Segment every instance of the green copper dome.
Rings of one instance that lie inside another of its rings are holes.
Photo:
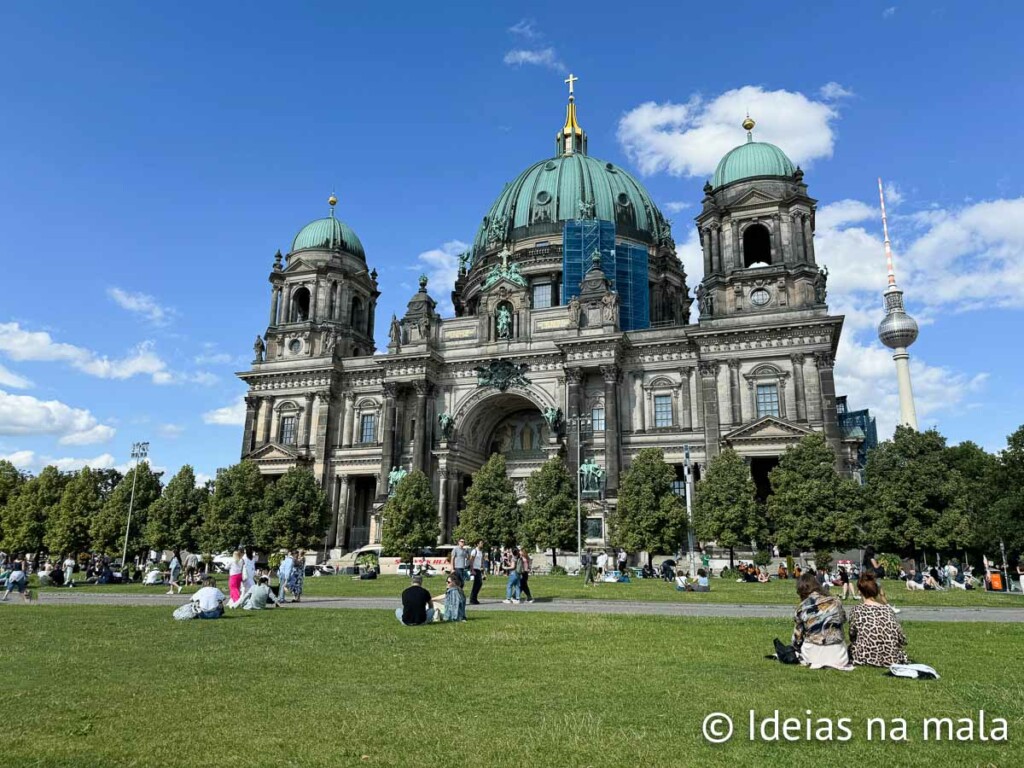
[[[360,258],[365,260],[365,251],[359,239],[351,228],[332,216],[316,220],[308,224],[296,235],[291,248],[291,253],[306,249],[317,249],[346,251]]]
[[[474,241],[475,254],[497,242],[549,234],[560,239],[563,221],[581,218],[594,218],[615,222],[618,235],[649,243],[656,242],[662,233],[667,233],[668,226],[646,190],[634,177],[622,168],[576,151],[538,162],[525,169],[513,182],[507,184],[484,218]]]
[[[712,185],[715,189],[742,179],[766,176],[791,177],[795,171],[795,166],[782,150],[770,143],[753,141],[748,132],[748,141],[728,152],[720,161],[714,174]]]

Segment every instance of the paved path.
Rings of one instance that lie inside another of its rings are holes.
[[[480,611],[491,612],[496,611],[560,613],[579,613],[740,618],[791,618],[795,607],[782,605],[692,604],[601,600],[566,600],[552,599],[539,601],[531,605],[507,605],[498,600],[484,600],[480,606],[469,606],[470,612]],[[908,606],[901,609],[900,619],[906,621],[954,622],[1001,622],[1024,623],[1024,609],[1009,608],[930,607]],[[185,598],[178,596],[58,591],[39,592],[40,603],[51,605],[89,604],[136,606],[161,606],[174,607],[183,603]],[[286,609],[360,609],[393,610],[399,603],[398,598],[311,597],[297,604],[289,604]],[[21,602],[17,596],[13,596],[17,603]]]

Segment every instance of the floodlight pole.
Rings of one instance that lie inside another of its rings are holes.
[[[581,429],[585,422],[589,424],[589,420],[578,414],[568,419],[570,427],[575,427],[577,440],[577,475],[576,479],[577,491],[576,495],[577,499],[577,544],[578,566],[582,570],[582,544],[583,540],[582,535],[582,484],[581,480],[582,462],[582,450]]]
[[[122,581],[126,581],[127,575],[127,552],[134,498],[137,481],[139,462],[148,456],[149,442],[140,442],[132,444],[131,458],[135,460],[135,465],[133,475],[133,481],[129,507],[124,543],[121,568],[122,574]]]
[[[692,499],[694,488],[690,457],[690,444],[684,444],[684,471],[686,491],[686,505],[688,525],[687,529],[688,547],[688,558],[690,566],[690,574],[691,578],[696,577],[696,569],[695,538],[693,528]]]

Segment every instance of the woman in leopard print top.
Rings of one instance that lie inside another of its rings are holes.
[[[892,609],[887,603],[873,573],[866,571],[861,574],[858,581],[858,588],[865,601],[852,610],[849,628],[851,657],[854,664],[882,667],[887,667],[893,664],[906,664],[911,662],[903,649],[907,641]]]

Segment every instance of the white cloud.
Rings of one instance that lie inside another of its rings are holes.
[[[76,458],[68,457],[58,458],[38,454],[33,451],[27,450],[5,455],[0,455],[0,459],[6,459],[20,469],[29,471],[37,472],[46,466],[54,466],[62,472],[76,471],[88,466],[93,469],[108,469],[117,467],[115,457],[108,452],[92,458]]]
[[[196,356],[194,362],[199,365],[223,365],[230,364],[234,358],[229,353],[222,353],[210,352]]]
[[[195,481],[196,487],[200,488],[204,486],[209,481],[214,479],[214,477],[208,474],[200,472],[195,472]]]
[[[26,378],[0,365],[0,386],[8,387],[14,389],[27,389],[33,386],[32,382]]]
[[[553,46],[541,49],[513,49],[508,51],[503,58],[505,64],[514,66],[533,65],[546,67],[553,70],[564,71],[566,66],[558,57]]]
[[[853,91],[844,87],[839,82],[831,81],[823,85],[819,90],[819,95],[826,101],[836,101],[844,98],[848,98],[855,95]]]
[[[699,176],[711,174],[722,157],[745,139],[740,124],[747,111],[756,120],[755,135],[757,139],[776,144],[797,164],[808,165],[815,160],[831,157],[835,138],[833,124],[839,115],[833,105],[809,98],[802,93],[783,90],[768,91],[759,86],[748,85],[708,99],[696,94],[685,104],[647,102],[624,114],[619,123],[617,134],[622,147],[643,174],[663,172],[678,176]]]
[[[28,450],[22,450],[7,454],[0,454],[0,460],[7,461],[19,469],[28,469],[34,466],[35,458],[35,452]]]
[[[449,296],[458,276],[458,256],[469,250],[470,245],[458,240],[453,240],[445,243],[440,247],[420,253],[417,257],[420,266],[426,273],[429,279],[429,287],[431,295],[437,301],[442,315],[451,316],[455,313]]]
[[[112,427],[100,424],[88,410],[75,408],[55,400],[43,401],[31,396],[10,394],[0,389],[0,434],[25,436],[32,435],[58,435],[61,443],[78,445],[109,441],[117,431]]]
[[[686,209],[691,207],[691,203],[683,201],[670,201],[663,204],[662,206],[665,211],[672,214],[678,213]]]
[[[897,10],[897,6],[891,6],[884,9],[882,13],[882,18],[892,18],[895,14]]]
[[[15,361],[27,361],[64,362],[89,375],[104,379],[128,379],[138,375],[149,375],[154,383],[165,384],[173,380],[165,362],[155,353],[153,342],[144,342],[138,346],[126,357],[119,359],[111,359],[82,347],[55,341],[46,331],[27,331],[16,322],[0,323],[0,351]]]
[[[899,205],[904,200],[904,196],[898,186],[892,182],[886,182],[884,185],[884,191],[886,204],[887,208],[893,208]]]
[[[160,424],[157,429],[158,434],[162,437],[170,439],[175,439],[181,436],[185,430],[183,426],[168,423],[166,424]]]
[[[525,18],[508,28],[508,32],[516,36],[522,37],[526,39],[536,39],[542,36],[536,29],[534,20]]]
[[[203,414],[203,421],[208,424],[228,426],[240,426],[244,425],[246,412],[246,406],[243,398],[239,398],[235,403],[227,406],[209,411]]]
[[[174,314],[172,310],[159,304],[155,298],[143,293],[134,293],[126,291],[118,287],[110,287],[107,291],[109,297],[122,308],[128,311],[139,315],[156,325],[165,325],[169,322]]]

